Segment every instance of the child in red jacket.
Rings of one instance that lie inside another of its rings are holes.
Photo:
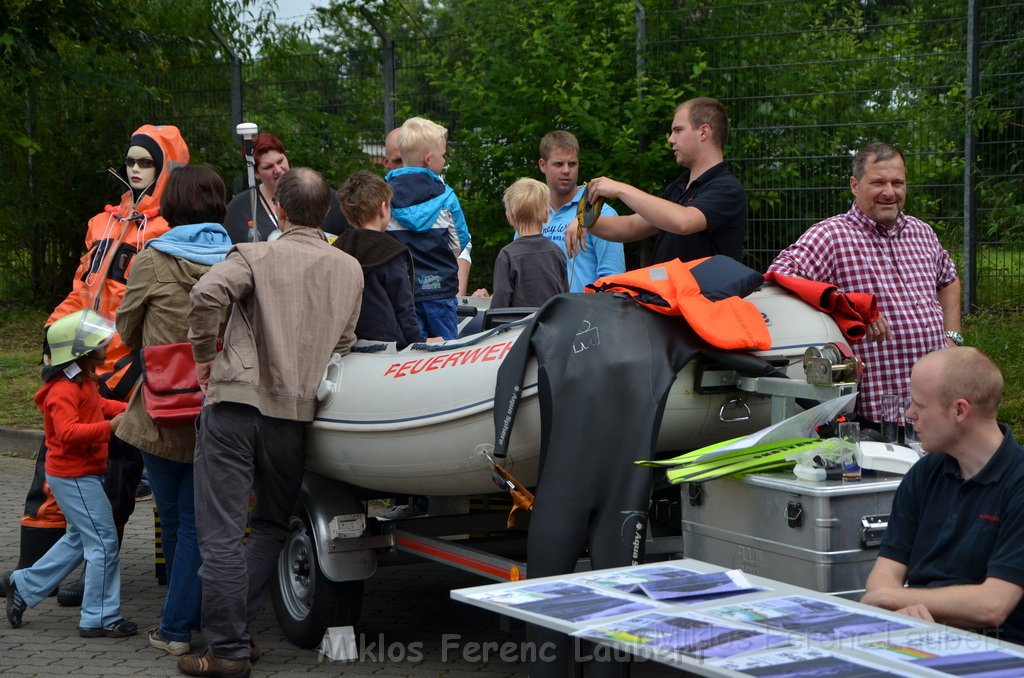
[[[114,325],[91,309],[72,313],[54,322],[47,330],[47,340],[51,350],[51,364],[43,370],[44,385],[35,396],[36,404],[43,413],[47,451],[45,466],[46,480],[68,522],[68,532],[33,566],[10,573],[6,578],[7,595],[6,614],[11,627],[21,627],[24,609],[37,605],[85,558],[87,564],[79,630],[81,637],[125,637],[137,633],[137,625],[122,618],[120,610],[120,571],[118,539],[110,503],[103,489],[103,480],[107,465],[108,442],[119,423],[126,403],[100,397],[95,370],[102,364],[106,346],[114,335]]]

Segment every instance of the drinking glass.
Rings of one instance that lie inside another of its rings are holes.
[[[882,413],[881,426],[881,433],[886,442],[894,443],[898,442],[898,437],[899,427],[902,423],[904,419],[903,399],[898,394],[883,394],[881,398]]]
[[[862,471],[857,459],[857,453],[859,448],[860,438],[860,427],[858,422],[840,422],[837,428],[837,437],[844,441],[844,445],[848,450],[848,456],[844,455],[843,462],[843,472],[842,476],[844,481],[858,481],[861,479]]]

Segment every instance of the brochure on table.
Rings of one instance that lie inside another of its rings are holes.
[[[900,634],[890,638],[871,640],[858,640],[857,649],[873,656],[901,661],[913,666],[931,669],[942,674],[980,678],[1018,678],[1024,674],[1024,648],[997,645],[989,638],[952,629],[942,629]]]
[[[452,591],[453,598],[589,640],[627,650],[634,655],[710,675],[790,676],[947,675],[1004,678],[1024,675],[1024,648],[844,600],[691,560],[583,573]]]

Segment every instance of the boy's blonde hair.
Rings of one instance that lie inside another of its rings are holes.
[[[423,167],[425,155],[430,152],[436,152],[446,145],[448,130],[443,126],[422,117],[414,117],[406,120],[399,129],[397,143],[405,166]]]
[[[517,232],[526,228],[543,225],[548,220],[548,210],[550,202],[550,190],[546,184],[532,178],[520,178],[504,191],[503,200],[507,219]]]
[[[390,203],[392,195],[392,189],[386,182],[374,173],[363,170],[352,174],[337,192],[340,206],[343,214],[350,224],[359,228],[365,227],[376,219],[383,204]]]

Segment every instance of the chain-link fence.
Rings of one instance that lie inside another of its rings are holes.
[[[733,167],[750,193],[747,252],[751,264],[763,270],[778,251],[814,222],[850,208],[849,180],[852,151],[875,139],[899,145],[909,160],[907,211],[932,224],[965,273],[965,297],[989,308],[1020,308],[1023,289],[1019,272],[1024,261],[1021,197],[1024,186],[1024,97],[1017,85],[1024,65],[1024,43],[1020,31],[1021,3],[937,3],[930,13],[918,12],[877,24],[870,13],[871,4],[825,3],[815,4],[767,2],[719,6],[705,12],[676,12],[651,17],[648,63],[652,69],[679,67],[681,78],[689,75],[693,63],[705,62],[697,90],[723,100],[734,124],[729,149]],[[984,110],[987,122],[978,133],[969,115]],[[844,21],[822,20],[837,11],[847,13]]]
[[[664,78],[681,91],[716,97],[726,105],[732,126],[726,153],[750,197],[746,262],[762,271],[778,251],[817,220],[848,210],[851,153],[865,143],[879,139],[899,145],[908,159],[908,212],[932,224],[960,265],[967,302],[987,309],[1024,308],[1024,90],[1019,85],[1024,69],[1024,3],[1005,0],[898,4],[829,0],[813,3],[772,0],[746,3],[690,3],[670,12],[643,14],[637,24],[637,69]],[[233,130],[242,117],[283,138],[293,165],[317,166],[336,186],[352,171],[379,162],[390,121],[421,114],[448,125],[456,149],[460,138],[458,107],[429,77],[438,46],[452,41],[429,39],[387,41],[377,48],[167,70],[153,84],[168,94],[145,113],[150,120],[176,121],[197,157],[218,167],[235,191],[241,188],[243,169]],[[646,131],[651,144],[659,143],[669,124]],[[9,257],[15,271],[6,279],[19,280],[17,257]],[[9,299],[13,287],[0,290]]]

